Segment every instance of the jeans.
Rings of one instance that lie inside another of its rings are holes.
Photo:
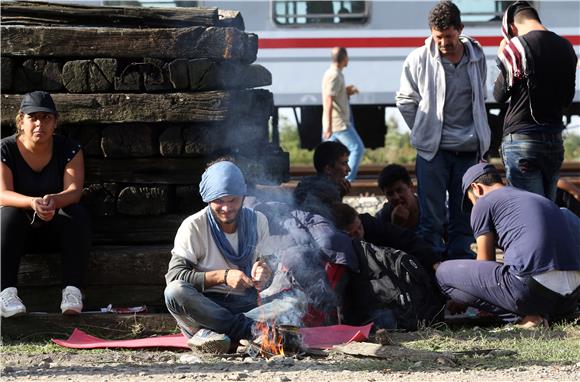
[[[416,162],[416,172],[418,188],[418,195],[420,214],[418,232],[421,237],[432,245],[434,250],[442,254],[446,252],[449,259],[474,258],[474,254],[469,247],[475,242],[469,220],[469,215],[463,212],[461,206],[462,195],[461,186],[462,178],[467,169],[476,163],[476,153],[457,153],[440,149],[432,160],[428,161],[417,155]],[[447,246],[444,241],[444,230],[447,216],[446,205],[446,191],[449,196],[448,209],[449,213]]]
[[[442,291],[451,299],[496,314],[508,321],[514,321],[519,318],[528,315],[541,315],[546,318],[553,316],[562,316],[573,312],[580,296],[580,287],[572,295],[562,296],[541,286],[530,277],[526,278],[520,278],[510,272],[510,266],[491,261],[455,260],[441,263],[436,272],[436,277]]]
[[[346,179],[352,182],[357,177],[358,169],[363,157],[365,149],[363,142],[356,130],[351,119],[349,126],[346,130],[333,133],[329,140],[334,141],[338,141],[345,145],[349,149],[350,153],[348,161],[348,164],[351,170]]]
[[[82,289],[90,248],[90,222],[88,214],[80,204],[73,204],[58,211],[50,222],[45,222],[35,217],[35,226],[31,225],[32,211],[11,207],[0,207],[1,223],[1,288],[17,287],[17,276],[21,260],[27,251],[42,252],[60,250],[61,254],[62,280],[63,287],[72,286]]]
[[[564,150],[561,134],[550,134],[509,134],[502,139],[501,152],[507,179],[510,185],[522,189],[542,195],[550,199],[555,200],[560,167],[564,157]]]
[[[215,332],[228,335],[234,341],[245,339],[252,339],[252,328],[254,321],[243,314],[257,307],[257,294],[255,289],[247,289],[244,295],[216,293],[207,292],[203,293],[197,290],[192,284],[177,279],[168,284],[164,293],[167,308],[176,320],[183,334],[188,338],[192,337],[199,328],[206,328]]]

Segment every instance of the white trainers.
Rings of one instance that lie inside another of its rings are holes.
[[[208,329],[202,328],[197,331],[187,342],[187,345],[193,350],[199,350],[206,353],[223,354],[228,352],[231,344],[231,340],[227,335],[214,332]]]
[[[75,315],[81,313],[83,306],[82,299],[82,295],[81,291],[77,288],[73,286],[68,286],[62,290],[62,301],[60,306],[61,308],[62,314],[69,315]]]
[[[17,292],[17,288],[13,287],[9,287],[4,289],[0,294],[1,304],[1,317],[6,318],[25,313],[26,312],[26,308],[21,300],[18,296]]]

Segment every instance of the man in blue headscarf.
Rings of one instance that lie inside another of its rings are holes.
[[[184,334],[189,338],[188,345],[193,349],[215,353],[227,353],[232,342],[242,339],[252,339],[253,320],[243,315],[257,306],[257,293],[271,277],[271,271],[267,264],[257,258],[255,249],[258,244],[269,237],[268,222],[264,215],[242,206],[247,188],[242,172],[236,165],[228,161],[220,161],[208,167],[201,177],[200,192],[202,199],[208,206],[183,221],[176,235],[166,279],[165,300],[169,311],[173,315]]]

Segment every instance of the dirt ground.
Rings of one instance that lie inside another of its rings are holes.
[[[410,359],[405,370],[401,370],[400,361],[395,371],[391,366],[395,363],[385,359],[357,358],[333,351],[325,357],[279,357],[268,360],[239,355],[223,357],[202,356],[193,352],[163,351],[122,351],[104,350],[100,351],[80,351],[46,354],[29,354],[7,353],[2,354],[1,380],[6,381],[77,381],[90,382],[119,381],[142,382],[149,380],[161,381],[170,380],[273,382],[306,381],[328,382],[347,381],[466,381],[580,381],[580,363],[556,366],[524,366],[490,370],[485,367],[485,358],[477,368],[462,369],[462,358],[417,361]]]

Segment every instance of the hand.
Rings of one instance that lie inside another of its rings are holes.
[[[346,87],[347,95],[349,96],[354,95],[359,93],[358,87],[357,89],[356,86],[352,85],[350,85]]]
[[[402,225],[408,221],[410,215],[410,211],[404,206],[400,204],[393,209],[393,210],[391,214],[391,221],[395,224],[400,225]]]
[[[42,198],[34,198],[31,205],[33,210],[34,210],[39,218],[44,221],[51,221],[55,214],[55,205],[53,197],[50,195],[46,195]]]
[[[329,140],[332,135],[332,131],[330,127],[327,129],[323,130],[323,132],[322,136],[324,140]]]
[[[341,196],[347,195],[350,193],[352,185],[351,184],[347,179],[343,178],[339,181],[338,185],[340,189]]]
[[[252,279],[248,277],[245,273],[239,270],[233,269],[229,269],[226,279],[226,285],[232,288],[237,289],[246,289],[254,286]]]
[[[453,300],[449,300],[446,305],[447,308],[452,315],[460,314],[465,313],[468,307],[468,305],[467,305]]]
[[[269,266],[263,261],[260,260],[255,262],[252,268],[251,273],[252,278],[256,289],[261,290],[269,280],[272,276],[272,272]]]

